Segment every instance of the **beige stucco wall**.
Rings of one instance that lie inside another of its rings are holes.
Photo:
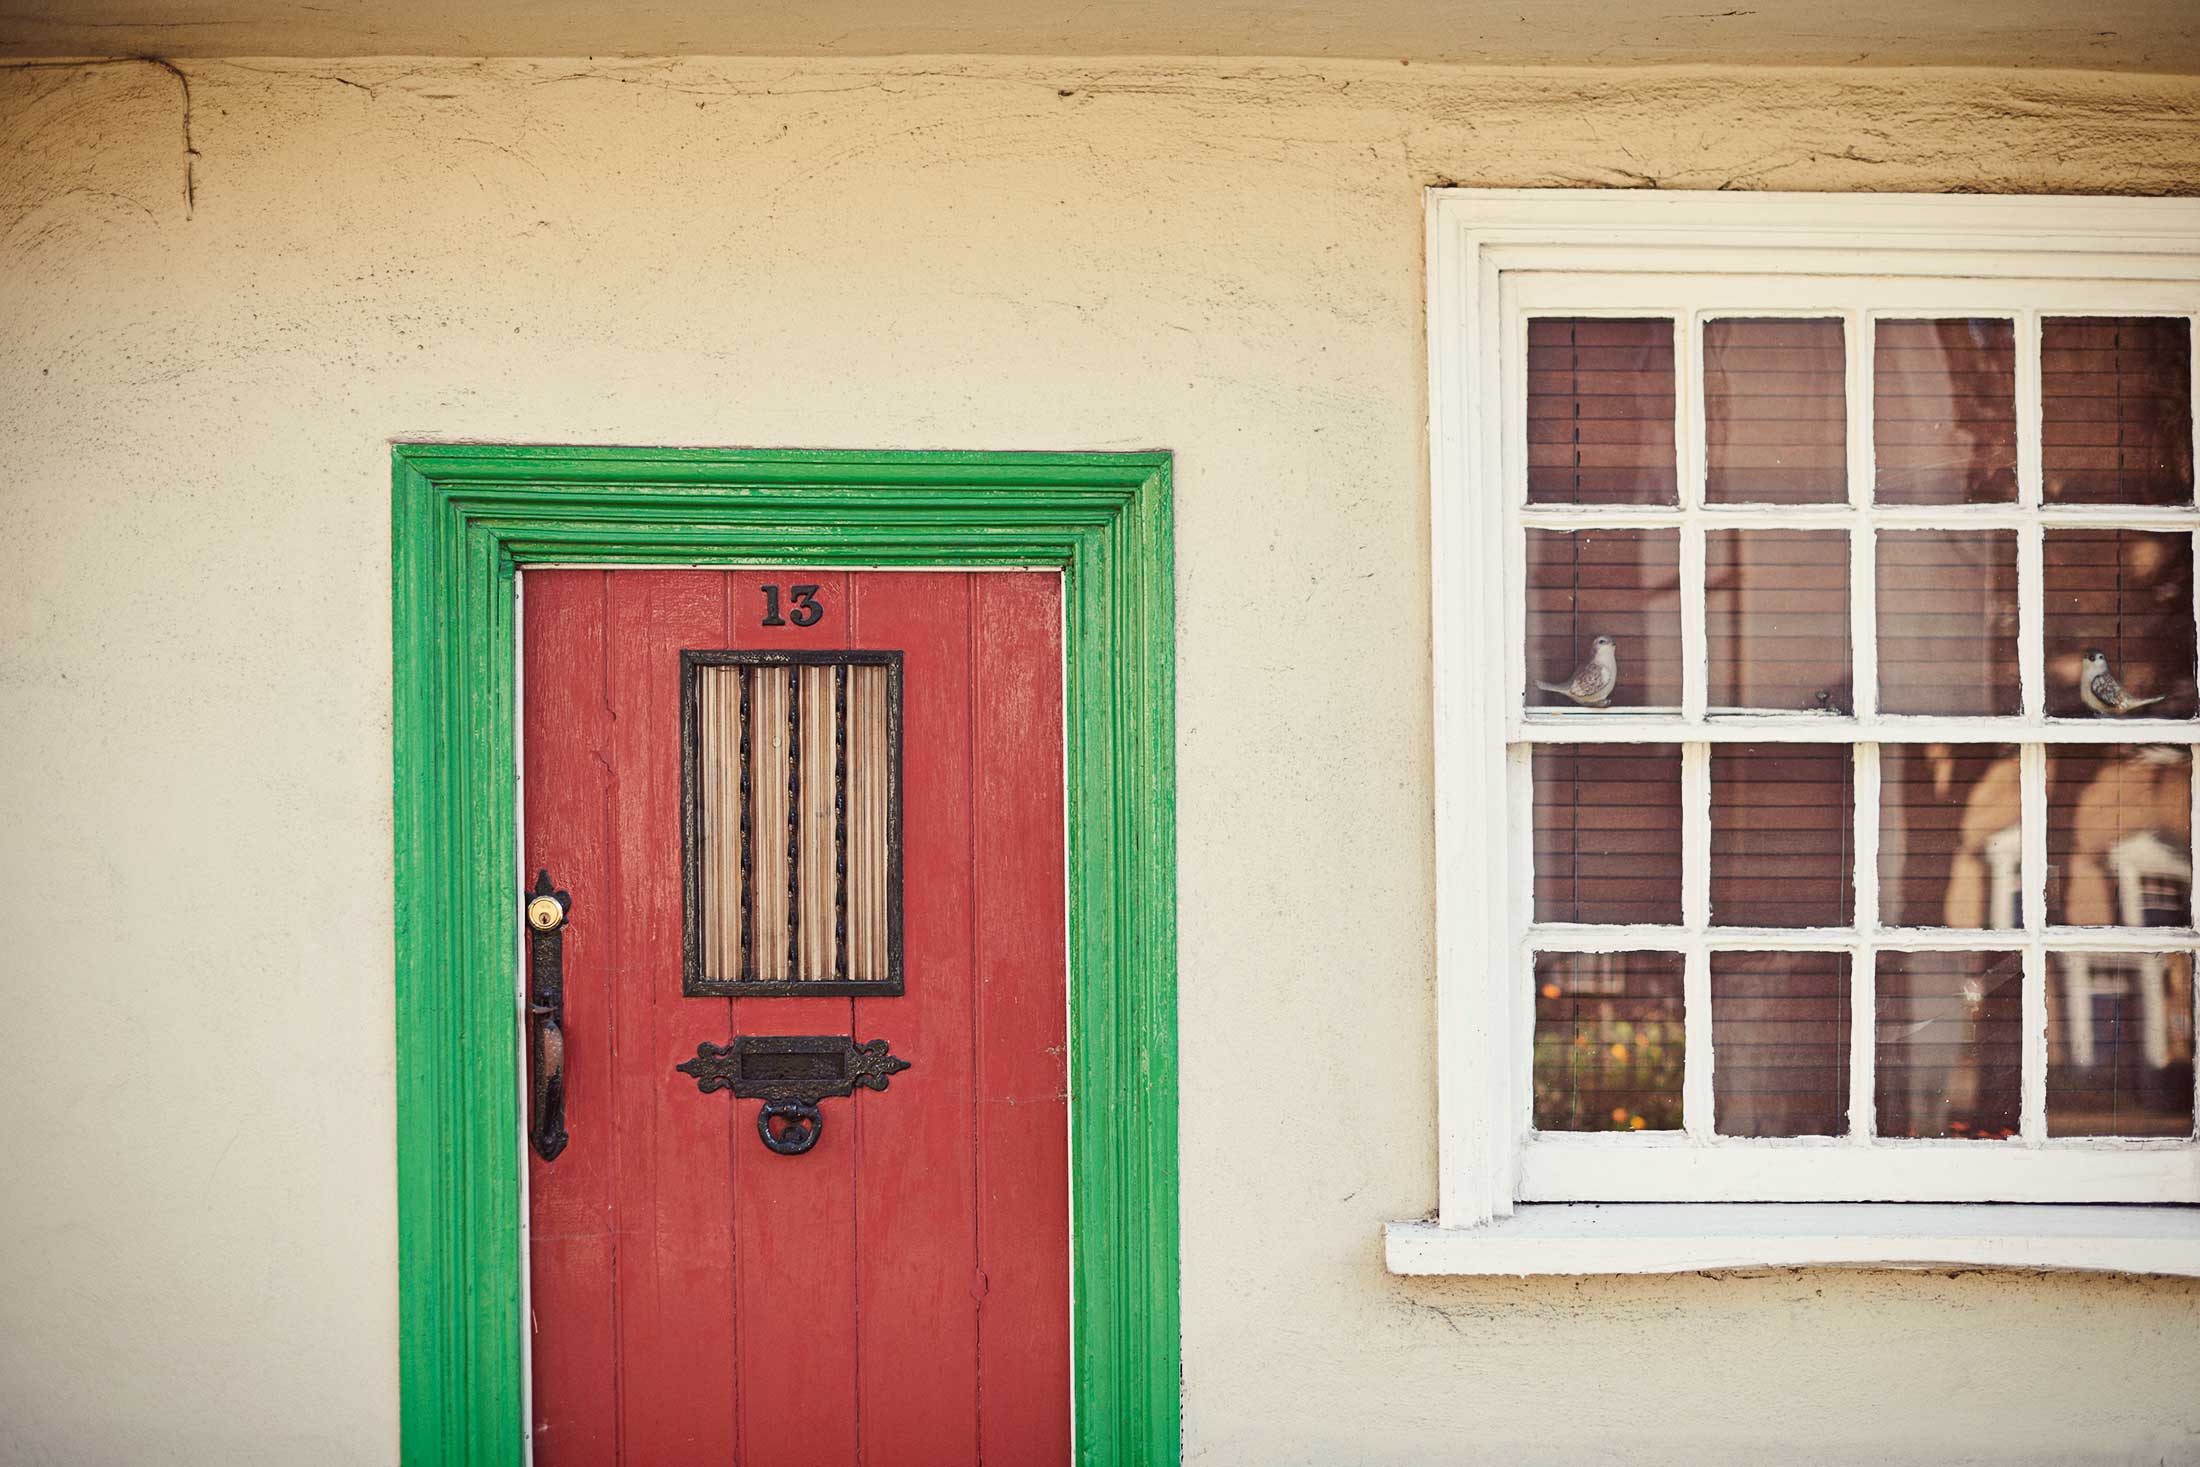
[[[0,76],[0,1094],[0,1462],[390,1463],[396,1450],[386,443],[409,436],[701,444],[1175,449],[1179,465],[1185,1440],[1193,1463],[2200,1461],[2200,1285],[2105,1278],[1823,1272],[1637,1280],[1411,1283],[1384,1274],[1379,1227],[1434,1201],[1421,186],[1431,183],[2176,192],[2200,189],[2200,83],[2048,73],[1493,73],[1379,65],[300,63],[189,63],[189,160],[179,76],[144,62]]]

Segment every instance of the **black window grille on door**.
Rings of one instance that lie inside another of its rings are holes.
[[[682,651],[682,818],[685,921],[683,992],[690,996],[774,996],[902,993],[900,747],[902,655],[896,651]]]

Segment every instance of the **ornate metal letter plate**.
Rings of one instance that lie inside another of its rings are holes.
[[[695,1058],[675,1066],[678,1071],[694,1076],[700,1093],[729,1088],[736,1097],[762,1099],[765,1103],[758,1116],[758,1129],[766,1147],[781,1155],[797,1155],[813,1148],[823,1127],[817,1102],[827,1097],[851,1096],[857,1085],[884,1092],[891,1076],[912,1066],[890,1053],[888,1040],[875,1039],[858,1045],[850,1036],[737,1036],[729,1046],[700,1043]]]

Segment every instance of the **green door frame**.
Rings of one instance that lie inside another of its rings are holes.
[[[699,450],[417,444],[393,449],[393,594],[397,1128],[403,1462],[512,1467],[524,1460],[519,1052],[517,998],[519,883],[515,813],[515,572],[529,563],[1059,568],[1064,575],[1069,907],[1073,1358],[1078,1462],[1166,1467],[1180,1459],[1176,1069],[1171,460],[1166,453],[1065,454]]]

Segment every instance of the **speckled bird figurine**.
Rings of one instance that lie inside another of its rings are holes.
[[[2137,699],[2127,691],[2110,668],[2102,651],[2096,648],[2088,648],[2084,653],[2079,681],[2080,694],[2085,704],[2098,715],[2120,717],[2163,701],[2166,694]]]
[[[1617,661],[1614,641],[1610,636],[1600,635],[1594,639],[1592,653],[1563,684],[1538,681],[1536,686],[1543,691],[1561,695],[1583,707],[1600,708],[1607,706],[1617,683]]]

